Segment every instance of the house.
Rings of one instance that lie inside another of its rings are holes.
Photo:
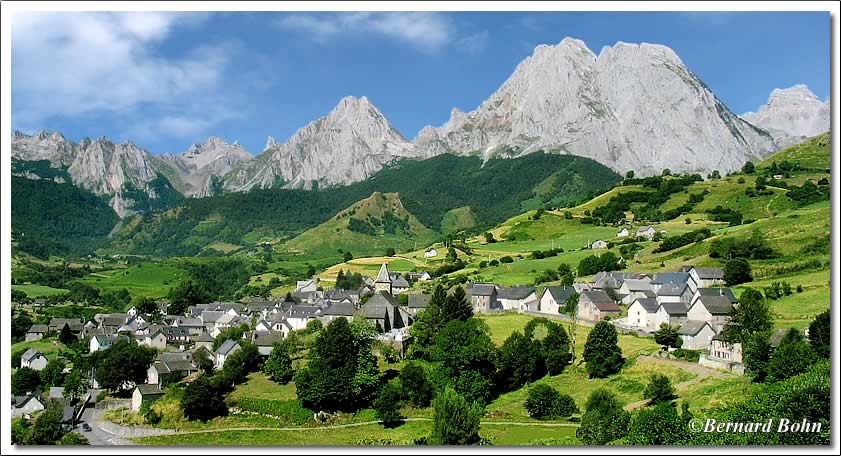
[[[204,332],[205,332],[205,325],[204,321],[200,318],[194,317],[179,317],[173,322],[172,326],[181,328],[185,328],[190,336],[196,336]],[[220,316],[215,320],[217,321],[224,316],[229,314],[225,314]]]
[[[621,300],[622,304],[630,304],[635,300],[639,298],[645,298],[656,297],[650,286],[650,278],[634,279],[629,278],[624,280],[618,290],[619,294],[623,296]]]
[[[591,249],[598,249],[607,248],[608,244],[606,241],[602,240],[597,240],[591,244]]]
[[[622,228],[618,233],[617,231],[616,237],[618,237],[620,238],[629,236],[630,234],[629,230],[626,228]]]
[[[131,410],[136,412],[139,411],[143,403],[152,403],[164,395],[164,391],[159,388],[157,384],[142,384],[137,385],[132,395]]]
[[[148,347],[154,348],[159,350],[163,350],[166,348],[167,340],[166,335],[162,331],[158,330],[153,333],[142,336],[142,344]]]
[[[413,320],[408,310],[400,306],[397,300],[389,293],[379,291],[372,296],[361,308],[362,314],[370,321],[382,332],[388,332],[394,329],[399,329],[410,326]]]
[[[687,272],[662,272],[656,274],[650,284],[653,291],[658,292],[662,286],[668,283],[686,283],[693,294],[698,287],[697,284]]]
[[[396,295],[404,293],[408,291],[411,287],[407,280],[399,273],[390,273],[391,280],[391,290],[392,294]]]
[[[731,288],[699,288],[695,290],[695,291],[690,302],[693,302],[701,296],[723,296],[727,298],[733,304],[737,304],[738,300],[735,295]]]
[[[644,279],[651,279],[648,274],[636,272],[599,272],[593,276],[593,281],[589,288],[601,290],[612,289],[617,290],[621,288],[625,280],[630,279],[635,279],[639,280]]]
[[[166,336],[167,340],[167,344],[178,345],[184,345],[190,341],[190,333],[187,328],[170,326],[162,326],[157,328],[161,332]]]
[[[297,281],[295,291],[302,292],[313,292],[318,290],[318,284],[317,279],[311,279],[309,280]]]
[[[606,292],[598,290],[591,290],[580,293],[578,305],[577,315],[579,319],[596,322],[608,317],[614,318],[620,315],[621,309],[615,302]]]
[[[729,298],[725,296],[699,296],[690,306],[687,313],[687,319],[692,320],[696,320],[709,322],[715,332],[719,333],[728,322],[734,307]]]
[[[723,270],[720,268],[701,268],[692,266],[688,271],[688,272],[697,286],[706,288],[724,284]]]
[[[655,297],[636,298],[628,308],[627,322],[630,326],[643,328],[658,329],[654,325],[654,317],[660,306]]]
[[[465,289],[466,295],[473,306],[474,313],[486,313],[502,309],[497,299],[497,290],[494,284],[472,283]]]
[[[682,342],[681,348],[687,350],[701,350],[706,349],[710,346],[712,339],[717,333],[714,329],[707,321],[687,320],[681,326],[678,330],[678,334]]]
[[[216,368],[219,369],[223,368],[225,360],[231,355],[241,348],[238,342],[231,340],[225,340],[218,348],[215,353],[216,359]]]
[[[538,301],[536,295],[536,291],[533,287],[520,286],[504,287],[497,286],[497,299],[503,310],[523,311],[528,310],[528,304],[533,302],[533,307],[536,311],[538,305]]]
[[[27,367],[37,371],[43,370],[46,366],[48,362],[47,358],[39,351],[33,348],[28,348],[21,356],[20,363],[21,367]]]
[[[413,282],[421,282],[431,280],[431,276],[426,270],[421,272],[412,272],[408,273],[408,278]]]
[[[561,309],[566,303],[570,296],[576,293],[574,288],[571,286],[550,286],[545,288],[540,297],[537,312],[553,315],[559,315]]]
[[[36,394],[28,393],[26,395],[18,396],[12,396],[12,404],[11,417],[17,417],[27,415],[31,415],[37,412],[44,410],[46,407],[45,401],[41,400]]]
[[[687,304],[683,302],[662,302],[654,315],[651,321],[653,330],[659,329],[662,324],[666,323],[673,326],[678,326],[684,323],[687,319]]]
[[[48,325],[49,332],[60,332],[66,324],[73,334],[78,337],[82,330],[84,325],[81,319],[65,318],[51,318]]]
[[[215,339],[207,333],[203,332],[196,337],[195,342],[195,348],[197,349],[203,347],[209,351],[212,350],[212,346]]]
[[[121,335],[111,335],[107,336],[103,335],[95,335],[90,339],[89,348],[89,352],[92,353],[103,350],[107,350],[114,344],[120,340],[124,340],[128,338]]]
[[[25,341],[30,341],[39,340],[43,338],[49,330],[48,325],[32,325],[25,336]]]
[[[276,314],[271,314],[267,319],[259,321],[255,326],[255,331],[279,331],[283,333],[285,338],[294,328],[286,319],[283,314],[278,313]]]
[[[300,330],[306,328],[309,321],[316,319],[321,315],[321,307],[315,306],[309,306],[297,305],[289,309],[285,314],[285,319],[290,325],[293,330]]]
[[[429,302],[431,298],[430,294],[414,293],[408,295],[407,309],[414,318],[419,312],[428,308]]]
[[[680,302],[685,303],[689,303],[693,294],[687,283],[666,283],[661,285],[655,295],[659,303],[676,303]]]
[[[646,225],[639,228],[636,233],[636,237],[642,237],[651,240],[655,237],[657,230],[651,226]]]
[[[311,291],[293,291],[291,295],[296,302],[304,304],[313,305],[317,304],[323,300],[324,295],[323,291],[319,290],[313,290]]]
[[[437,250],[433,248],[430,248],[426,250],[424,254],[425,258],[432,258],[437,256],[438,255],[438,251]]]
[[[256,345],[261,356],[269,356],[273,349],[274,343],[282,342],[285,338],[282,332],[268,331],[254,331],[250,333],[250,341]]]
[[[740,343],[731,343],[724,340],[720,333],[712,337],[708,353],[701,355],[699,359],[699,365],[706,367],[717,369],[724,369],[732,371],[738,374],[743,374],[744,372],[742,347]]]
[[[393,295],[395,295],[407,292],[411,287],[407,280],[399,273],[392,273],[388,271],[387,264],[383,263],[374,282],[373,287],[375,292],[387,292]]]
[[[338,318],[352,319],[356,311],[356,309],[352,301],[347,299],[335,302],[326,307],[321,313],[319,319],[326,323],[328,323]]]

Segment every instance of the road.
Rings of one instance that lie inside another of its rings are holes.
[[[89,440],[90,445],[95,446],[126,445],[133,445],[134,443],[119,436],[105,429],[101,420],[104,410],[98,410],[91,407],[85,409],[82,416],[82,420],[77,427],[77,431]],[[82,423],[86,423],[90,425],[91,431],[87,431],[82,430]]]

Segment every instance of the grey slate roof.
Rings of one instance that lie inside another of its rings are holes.
[[[544,290],[544,294],[548,292],[557,303],[565,303],[570,296],[577,292],[575,290],[572,286],[549,286]]]
[[[347,301],[339,301],[330,305],[322,311],[322,315],[331,316],[353,316],[355,311],[355,307],[351,302]]]
[[[286,313],[285,318],[313,318],[320,313],[321,308],[317,306],[309,306],[297,305],[291,307]]]
[[[465,291],[468,296],[491,296],[496,292],[496,288],[494,284],[475,283],[468,286]]]
[[[21,360],[29,362],[36,358],[40,355],[42,355],[41,352],[34,348],[28,348],[21,356]]]
[[[668,283],[664,283],[661,287],[657,292],[657,296],[680,296],[684,294],[688,286],[685,282],[679,283],[670,282]]]
[[[702,304],[711,315],[727,315],[731,313],[733,309],[733,306],[729,298],[725,296],[700,296],[694,305]]]
[[[283,341],[283,333],[276,331],[254,331],[251,338],[253,343],[259,347],[272,346],[275,342],[279,342]]]
[[[197,342],[212,342],[215,340],[210,334],[206,332],[203,332],[197,336],[196,341]]]
[[[158,385],[146,384],[139,384],[135,387],[141,394],[143,396],[161,396],[165,392],[159,389]]]
[[[710,326],[707,322],[703,321],[693,320],[689,320],[684,323],[681,326],[678,330],[678,335],[696,336],[705,326]]]
[[[660,272],[662,273],[657,273],[651,283],[654,284],[679,283],[684,283],[688,282],[690,278],[688,273],[684,272]]]
[[[677,303],[662,303],[661,306],[666,313],[671,316],[677,316],[686,315],[688,310],[686,303],[679,302]]]
[[[361,308],[363,315],[368,318],[386,319],[389,314],[389,307],[393,308],[398,306],[399,304],[390,293],[382,292],[378,292],[371,296],[371,297]]]
[[[498,299],[520,300],[524,299],[536,291],[533,287],[519,286],[513,286],[511,287],[497,287],[497,293]]]
[[[695,267],[693,268],[701,279],[711,280],[716,279],[723,279],[723,270],[720,268],[705,268]]]
[[[221,344],[216,351],[217,354],[226,355],[230,354],[234,349],[240,347],[237,341],[228,339]]]
[[[655,313],[659,307],[659,304],[655,298],[640,298],[634,301],[638,302],[645,311],[649,313]]]
[[[395,279],[392,280],[392,287],[403,288],[409,288],[410,286],[408,282],[406,280],[402,275],[398,275]]]
[[[731,288],[698,288],[697,292],[698,291],[701,296],[724,296],[728,298],[731,303],[739,302]]]
[[[589,290],[581,293],[581,298],[593,303],[598,310],[602,311],[620,311],[621,309],[615,302],[606,292],[598,290]]]
[[[47,325],[42,325],[38,324],[40,325],[32,325],[29,330],[28,332],[31,333],[44,333],[48,332],[49,329]]]

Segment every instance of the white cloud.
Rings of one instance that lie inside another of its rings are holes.
[[[458,40],[455,44],[459,50],[472,54],[477,54],[481,52],[486,48],[489,38],[489,34],[486,30],[481,32],[466,36]]]
[[[285,29],[302,31],[308,33],[312,40],[324,45],[332,39],[342,35],[376,34],[403,41],[424,52],[433,53],[452,43],[455,33],[455,27],[452,21],[444,14],[432,12],[350,12],[342,13],[291,14],[284,17],[278,22],[279,26]]]
[[[231,59],[231,47],[227,45],[208,45],[191,49],[177,57],[161,55],[157,46],[170,37],[176,28],[200,24],[207,14],[151,12],[112,13],[94,12],[16,13],[12,18],[12,57],[13,119],[16,124],[36,125],[51,117],[109,113],[125,116],[142,108],[152,112],[160,111],[163,119],[173,106],[181,105],[180,111],[202,116],[201,97],[213,93],[222,85],[225,71]],[[186,131],[186,124],[170,124],[170,131]],[[194,125],[213,121],[206,117],[193,120]]]

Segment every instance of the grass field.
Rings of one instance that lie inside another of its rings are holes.
[[[178,267],[174,261],[164,261],[159,263],[149,262],[143,263],[123,269],[117,269],[93,273],[79,281],[104,290],[116,290],[124,288],[128,289],[131,294],[157,298],[164,297],[170,288],[178,284],[186,275],[186,271]]]
[[[12,289],[24,292],[31,298],[35,298],[49,296],[69,292],[66,289],[54,288],[48,286],[27,284],[20,285],[11,285]]]
[[[235,390],[229,395],[230,399],[237,400],[244,397],[248,397],[258,399],[283,400],[293,400],[297,398],[295,386],[291,382],[285,385],[281,385],[273,381],[266,375],[261,372],[251,373],[247,382],[237,386]]]
[[[49,339],[44,339],[32,341],[25,341],[12,344],[11,349],[11,353],[22,352],[30,348],[34,348],[39,351],[50,360],[55,359],[61,351],[65,349],[65,345],[53,338]]]

